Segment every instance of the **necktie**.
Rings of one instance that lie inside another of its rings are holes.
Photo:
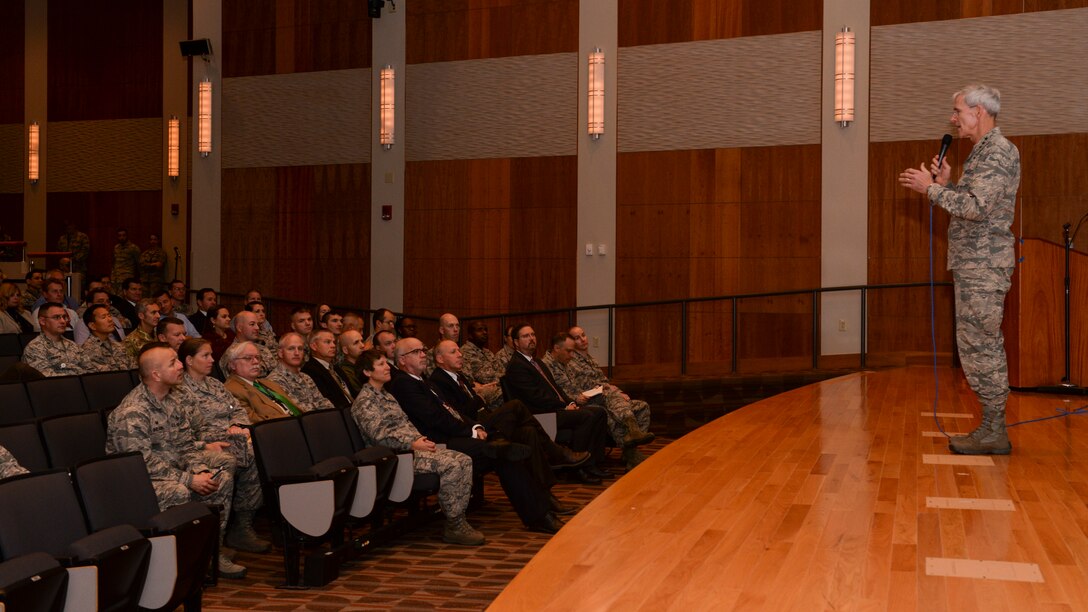
[[[265,386],[258,381],[254,381],[254,387],[263,394],[268,397],[281,406],[285,412],[295,416],[300,416],[301,412],[287,397]]]
[[[473,394],[468,387],[463,378],[460,374],[456,374],[456,379],[463,392],[469,397],[472,398]]]
[[[448,412],[459,422],[463,422],[464,420],[460,414],[446,402],[442,400],[441,396],[434,390],[429,382],[425,382],[425,384],[428,389]]]
[[[531,359],[530,362],[541,376],[542,376],[555,393],[560,400],[565,402],[566,400],[544,372],[541,366],[535,359]]]
[[[354,399],[351,395],[350,391],[345,382],[339,375],[334,367],[330,367],[329,371],[336,382],[345,396],[349,401]]]

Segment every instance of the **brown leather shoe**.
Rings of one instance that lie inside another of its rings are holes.
[[[586,451],[574,451],[565,447],[559,446],[559,455],[556,463],[551,463],[551,467],[555,468],[576,467],[585,463],[590,457],[590,453]]]

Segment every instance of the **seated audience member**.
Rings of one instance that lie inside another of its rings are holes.
[[[174,312],[185,315],[187,318],[197,310],[189,301],[186,284],[182,281],[174,278],[169,285],[169,294],[174,303],[173,308]],[[199,331],[200,328],[195,328]]]
[[[387,330],[383,330],[376,333],[374,339],[374,344],[373,348],[385,355],[390,364],[391,371],[395,374],[398,370],[394,361],[394,355],[397,339],[393,332]]]
[[[103,304],[94,304],[83,313],[83,322],[90,335],[84,341],[80,346],[86,371],[92,372],[117,371],[132,369],[136,364],[129,356],[123,344],[113,338],[115,326],[109,307]]]
[[[396,336],[401,339],[406,338],[413,338],[417,337],[417,326],[415,321],[413,318],[406,316],[402,316],[396,320],[395,327]]]
[[[303,340],[305,349],[304,361],[309,360],[309,342],[313,329],[313,318],[310,309],[305,307],[297,307],[292,311],[290,319],[291,330],[301,336]]]
[[[386,308],[377,308],[372,315],[373,332],[367,339],[366,344],[370,347],[374,346],[374,336],[381,331],[387,331],[395,333],[395,324],[396,318],[393,312]]]
[[[42,287],[43,291],[32,305],[32,311],[49,301],[62,303],[68,309],[74,311],[79,307],[78,301],[72,296],[68,295],[68,285],[66,281],[64,273],[58,269],[51,269],[45,273]],[[54,281],[60,284],[59,292],[51,293],[46,290],[50,281]],[[54,299],[58,297],[62,298],[60,300]]]
[[[314,310],[314,317],[316,321],[320,323],[325,315],[332,310],[330,306],[326,304],[318,304]]]
[[[233,524],[226,534],[224,544],[234,549],[255,553],[267,552],[272,547],[269,542],[258,537],[253,528],[253,516],[263,503],[258,471],[247,426],[251,424],[245,412],[221,382],[211,376],[215,366],[210,344],[206,339],[197,338],[184,340],[178,353],[184,367],[183,380],[178,387],[183,403],[191,412],[191,418],[199,440],[209,445],[216,444],[236,459],[235,486],[233,498]]]
[[[508,364],[505,376],[512,395],[526,404],[533,413],[556,412],[557,428],[571,430],[571,447],[576,450],[587,450],[593,457],[590,467],[585,467],[577,476],[585,483],[611,475],[596,466],[603,460],[607,420],[605,410],[596,406],[580,406],[572,400],[559,388],[548,368],[534,358],[537,345],[534,329],[525,322],[513,327],[511,334],[517,351]]]
[[[158,324],[156,325],[155,334],[157,341],[168,345],[174,352],[179,352],[182,344],[187,338],[185,327],[182,321],[178,318],[170,316],[171,317],[160,317]]]
[[[365,333],[365,322],[361,316],[358,313],[349,311],[343,314],[342,328],[342,332],[353,330],[357,331],[361,334]]]
[[[203,335],[209,320],[212,316],[212,312],[218,305],[218,300],[216,292],[210,288],[202,288],[196,292],[196,308],[189,318],[194,327]],[[216,341],[212,340],[214,347]]]
[[[84,322],[83,316],[87,309],[94,305],[100,304],[108,306],[114,325],[114,330],[112,334],[116,340],[123,341],[125,334],[124,328],[128,323],[110,301],[110,295],[101,282],[93,281],[96,286],[87,291],[86,304],[81,306],[77,312],[79,317],[73,324],[74,341],[82,346],[91,333]]]
[[[206,324],[202,331],[202,336],[210,341],[216,360],[220,360],[228,348],[234,341],[235,335],[231,325],[231,317],[229,309],[224,306],[213,306],[209,312],[209,316]],[[223,369],[222,373],[225,377],[227,372]]]
[[[155,342],[155,328],[160,318],[159,306],[153,299],[143,298],[138,301],[136,315],[138,323],[137,328],[128,333],[124,341],[125,348],[131,362],[135,364],[140,350],[146,343]]]
[[[0,313],[0,333],[30,333],[34,331],[34,327],[30,312],[23,307],[21,292],[14,283],[6,281],[0,284],[0,305],[2,309]]]
[[[162,510],[194,500],[220,506],[220,546],[226,533],[234,497],[236,460],[220,443],[205,443],[192,423],[191,412],[183,403],[177,388],[182,380],[182,365],[174,351],[156,343],[145,346],[138,357],[141,384],[130,392],[108,417],[107,453],[139,451],[143,456]],[[218,560],[220,575],[225,578],[239,579],[245,576],[246,568],[233,563],[222,551]]]
[[[336,371],[347,386],[352,397],[356,397],[364,382],[362,375],[358,368],[358,359],[364,351],[364,341],[360,331],[353,329],[345,329],[337,340],[341,357],[340,361],[335,367]]]
[[[333,366],[337,351],[337,342],[331,331],[324,329],[314,330],[309,344],[311,359],[301,366],[301,371],[312,379],[318,390],[326,398],[337,408],[349,408],[354,398],[346,383],[335,370]]]
[[[471,381],[475,392],[481,396],[489,407],[496,408],[502,405],[503,401],[502,391],[498,380],[505,372],[505,363],[501,363],[499,359],[488,347],[489,334],[487,324],[482,321],[472,321],[467,327],[467,339],[461,346],[464,364],[462,371]]]
[[[112,295],[110,298],[112,303],[130,325],[125,327],[126,334],[130,332],[138,326],[137,309],[137,304],[143,297],[143,287],[139,280],[135,278],[125,278],[121,284],[121,291],[120,295]]]
[[[32,269],[25,274],[25,289],[23,293],[22,300],[24,310],[33,312],[34,305],[42,293],[42,286],[45,279],[45,272],[41,269]]]
[[[47,377],[83,374],[87,370],[82,352],[74,342],[63,336],[70,319],[67,308],[58,303],[46,303],[38,309],[38,321],[41,333],[29,342],[23,351],[22,361]]]
[[[43,291],[42,296],[46,298],[46,303],[50,303],[61,304],[65,309],[69,317],[69,323],[65,331],[72,331],[71,321],[77,320],[78,316],[74,309],[67,306],[64,301],[65,295],[65,282],[51,278],[47,278],[43,283]],[[42,305],[34,307],[30,317],[36,321],[38,318],[38,312]]]
[[[503,338],[503,345],[496,355],[499,362],[504,368],[508,365],[510,359],[517,351],[514,346],[513,330],[513,326],[508,326],[505,331],[505,334]]]
[[[0,445],[0,480],[9,477],[28,473],[29,471],[18,463],[15,457],[4,447]],[[471,478],[471,461],[465,456],[465,461],[468,465],[465,471],[470,474],[469,478]],[[467,486],[465,497],[467,503],[468,496]],[[471,486],[471,479],[467,483]]]
[[[343,324],[343,315],[334,310],[330,310],[323,315],[320,322],[320,328],[328,330],[337,338],[342,332]]]
[[[638,406],[620,393],[605,391],[602,387],[595,396],[590,392],[598,387],[598,383],[579,374],[573,367],[575,341],[566,331],[552,337],[551,348],[542,361],[548,367],[560,389],[580,406],[593,405],[603,407],[607,413],[609,428],[614,441],[623,448],[622,457],[628,469],[632,469],[645,459],[636,447],[653,442],[655,435],[647,431],[650,419],[649,406],[643,402]]]
[[[460,323],[456,316],[451,313],[445,313],[440,316],[438,325],[439,337],[438,341],[449,340],[457,343],[460,338]],[[427,361],[426,376],[429,376],[435,369],[435,347],[430,347],[427,352]]]
[[[501,485],[524,524],[532,530],[547,533],[556,533],[562,524],[552,511],[549,491],[531,475],[524,461],[533,451],[525,445],[504,440],[489,441],[488,433],[483,425],[464,417],[442,400],[422,378],[426,362],[425,348],[418,339],[410,338],[397,341],[395,353],[399,367],[389,383],[389,389],[405,413],[418,430],[434,442],[447,444],[448,448],[462,452],[472,458],[475,472],[482,474],[492,469],[498,474]]]
[[[556,483],[552,467],[575,467],[584,463],[589,459],[589,452],[576,453],[557,444],[550,438],[539,422],[522,402],[515,400],[506,403],[494,410],[487,408],[482,398],[474,392],[469,382],[461,373],[463,358],[455,341],[443,339],[435,348],[437,368],[428,378],[428,382],[444,402],[451,406],[466,420],[475,420],[484,425],[489,433],[527,446],[533,451],[528,460],[529,468],[537,482],[550,490]],[[562,506],[554,496],[550,496],[551,509],[558,515],[572,512]]]
[[[293,332],[287,332],[281,339],[278,351],[278,363],[266,379],[277,384],[284,390],[286,395],[293,399],[297,407],[304,412],[318,410],[333,409],[333,404],[319,390],[311,377],[301,372],[304,351],[301,336]]]
[[[260,315],[262,331],[275,339],[275,333],[270,322],[266,318],[267,311],[264,307],[263,298],[261,292],[256,289],[250,289],[245,295],[246,310],[257,313],[257,310],[252,310],[247,306],[252,303],[258,303],[262,305]]]
[[[419,433],[384,386],[390,380],[391,372],[385,356],[376,350],[368,350],[359,357],[358,366],[367,379],[351,407],[351,412],[367,445],[381,445],[400,452],[411,451],[413,455],[413,469],[416,474],[439,474],[439,504],[446,518],[442,539],[449,543],[470,546],[482,545],[485,541],[484,535],[470,526],[465,516],[471,492],[473,473],[473,461],[467,455],[453,450],[437,448],[434,442]]]
[[[261,371],[259,377],[263,378],[267,376],[276,368],[278,361],[275,351],[258,341],[260,337],[260,328],[257,316],[253,312],[241,311],[232,319],[231,328],[234,333],[234,344],[242,342],[251,342],[257,347],[260,357]],[[221,359],[219,364],[221,371],[226,372],[226,365]]]
[[[182,324],[185,330],[185,334],[189,337],[197,338],[201,336],[198,330],[194,327],[185,314],[176,311],[175,302],[168,292],[164,290],[160,290],[152,296],[160,308],[160,316],[164,318],[171,317],[178,319]]]
[[[301,415],[303,411],[295,400],[278,384],[267,379],[260,379],[260,358],[258,348],[251,342],[241,342],[230,346],[224,356],[228,378],[224,386],[238,401],[241,408],[245,410],[250,422],[254,424],[269,419]]]
[[[253,313],[257,318],[259,329],[257,342],[275,352],[278,348],[278,341],[267,319],[266,308],[262,302],[258,301],[248,301],[245,306],[245,311]]]

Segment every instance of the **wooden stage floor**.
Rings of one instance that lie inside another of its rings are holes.
[[[1088,610],[1088,415],[1080,414],[1010,428],[1014,454],[1004,457],[959,457],[951,454],[933,419],[934,372],[930,366],[851,374],[784,393],[730,413],[670,444],[598,496],[545,545],[492,604],[492,610],[987,610]],[[978,422],[978,406],[958,370],[940,366],[938,414],[945,432],[969,432]],[[1044,417],[1085,407],[1085,398],[1013,393],[1009,402],[1008,423]]]

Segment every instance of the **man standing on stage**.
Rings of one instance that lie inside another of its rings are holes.
[[[994,88],[982,85],[970,85],[953,95],[954,108],[951,121],[961,135],[975,143],[965,163],[959,182],[950,181],[951,169],[948,163],[935,157],[929,167],[909,168],[900,174],[899,181],[902,185],[927,196],[931,204],[942,207],[952,216],[948,230],[948,269],[952,271],[955,289],[957,341],[964,372],[982,407],[982,424],[969,435],[951,438],[948,448],[958,454],[1010,454],[1011,448],[1006,431],[1005,409],[1009,391],[1006,356],[1001,328],[1005,300],[1014,266],[1014,237],[1010,229],[1014,217],[1016,194],[1021,176],[1020,157],[1017,148],[1004,137],[996,123],[1000,107],[1000,93]]]

